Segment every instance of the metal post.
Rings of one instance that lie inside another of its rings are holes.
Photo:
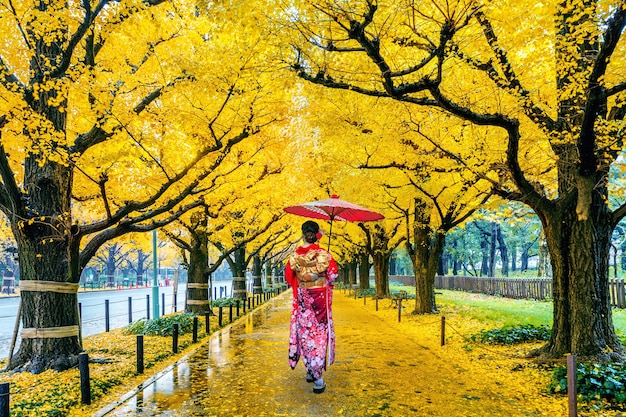
[[[164,316],[165,314],[165,293],[162,293],[161,296],[162,302],[162,307],[161,305],[162,314],[160,315]]]
[[[90,405],[91,403],[90,389],[89,366],[89,361],[88,354],[84,352],[78,354],[79,365],[78,363],[79,368],[81,385],[81,399],[83,404]]]
[[[398,322],[401,322],[401,318],[402,304],[402,298],[399,298],[398,301]]]
[[[158,295],[159,291],[158,280],[158,272],[157,249],[157,233],[156,228],[153,232],[153,287],[152,291],[153,299],[153,318],[156,319],[159,317],[159,302]]]
[[[0,417],[10,417],[10,383],[6,382],[0,384]]]
[[[105,331],[108,332],[109,332],[110,328],[110,314],[109,300],[105,300]]]
[[[132,297],[128,297],[128,312],[129,324],[132,323]]]
[[[174,323],[173,326],[173,346],[172,344],[174,354],[178,353],[178,345],[179,327],[179,323]]]
[[[445,344],[445,316],[442,316],[441,319],[441,346],[444,346]]]
[[[210,313],[209,311],[205,311],[205,333],[209,334],[210,332]]]
[[[137,335],[136,339],[137,351],[136,365],[137,373],[141,375],[144,371],[144,336],[142,335]]]
[[[147,320],[150,320],[150,296],[148,293],[146,296],[146,312]]]
[[[223,307],[221,306],[219,306],[218,313],[218,324],[220,328],[222,327],[223,309]]]
[[[240,315],[240,300],[238,299],[236,299],[236,316],[239,317]]]
[[[233,319],[233,308],[232,304],[229,304],[229,322],[232,323]]]
[[[176,312],[177,312],[177,294],[175,291],[173,294],[173,311]]]
[[[192,338],[192,342],[195,343],[197,342],[198,332],[198,317],[194,317],[193,319]]]
[[[569,417],[577,417],[577,392],[576,381],[577,377],[576,374],[577,370],[576,361],[576,355],[571,355],[567,357],[567,389],[568,395]]]

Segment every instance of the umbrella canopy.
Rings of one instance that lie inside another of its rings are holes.
[[[374,221],[384,219],[383,215],[368,209],[340,199],[338,195],[332,195],[330,198],[287,207],[283,209],[285,212],[305,217],[326,220],[330,220],[330,230],[328,238],[328,250],[330,250],[330,240],[332,233],[332,224],[333,220],[339,220],[353,222],[361,222]]]
[[[332,195],[330,198],[287,207],[283,208],[285,212],[305,217],[327,220],[339,220],[353,222],[362,222],[380,220],[384,218],[382,214],[375,212],[363,207],[353,204],[341,199],[336,195]]]

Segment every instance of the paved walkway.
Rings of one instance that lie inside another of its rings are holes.
[[[542,415],[524,408],[505,385],[495,393],[493,385],[475,379],[471,384],[459,382],[455,376],[468,371],[458,364],[448,363],[440,350],[421,345],[419,340],[407,339],[402,332],[403,324],[385,322],[381,315],[336,290],[334,298],[334,312],[337,340],[337,362],[324,374],[328,389],[322,394],[312,394],[312,384],[305,382],[305,369],[300,363],[294,372],[289,367],[287,361],[288,326],[291,306],[291,291],[286,291],[263,307],[213,336],[202,348],[164,373],[156,380],[146,382],[143,389],[127,396],[124,403],[111,412],[98,414],[109,416],[379,416],[469,416],[480,417],[500,415],[508,417]],[[472,380],[465,375],[463,381]]]

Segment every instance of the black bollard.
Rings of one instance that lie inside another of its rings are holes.
[[[136,345],[137,349],[136,356],[137,354],[136,361],[136,370],[138,374],[143,374],[144,370],[144,336],[142,335],[137,335],[136,340]]]
[[[221,306],[219,306],[218,313],[218,324],[220,328],[222,327],[223,311],[223,307]]]
[[[246,314],[246,300],[243,300],[243,314]]]
[[[402,304],[402,298],[399,298],[398,301],[398,322],[401,322],[401,318]]]
[[[0,384],[0,417],[10,417],[10,383],[6,382]]]
[[[132,297],[128,297],[128,316],[129,324],[132,323]]]
[[[175,292],[173,295],[173,311],[176,312],[177,312],[177,295]]]
[[[109,300],[105,300],[105,331],[108,332],[109,332],[110,328],[110,315],[109,304]]]
[[[173,326],[173,343],[172,347],[173,346],[172,350],[174,354],[178,353],[178,343],[179,329],[179,325],[178,323],[174,323]]]
[[[90,387],[89,366],[89,361],[88,354],[84,352],[78,354],[79,363],[78,364],[80,374],[81,388],[81,396],[82,404],[91,405]]]
[[[79,322],[79,324],[82,328],[82,303],[79,302],[78,305],[78,312],[79,318],[78,316]]]
[[[252,309],[251,308],[251,297],[247,297],[248,310]]]
[[[161,315],[164,316],[165,314],[165,293],[160,294],[162,295],[161,300],[162,298],[161,305]]]
[[[210,313],[209,311],[205,311],[205,333],[209,334],[210,332]]]
[[[239,317],[240,315],[240,301],[238,298],[236,301],[236,316]]]
[[[146,296],[146,302],[147,320],[150,320],[150,296],[148,293]]]
[[[232,323],[233,319],[233,308],[232,304],[229,304],[229,323]]]
[[[198,317],[194,317],[193,319],[192,338],[192,342],[195,343],[197,342],[198,332]]]

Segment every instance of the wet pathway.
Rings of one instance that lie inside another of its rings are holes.
[[[340,293],[335,292],[334,309],[337,339],[337,361],[324,376],[328,388],[324,394],[313,394],[311,384],[305,382],[305,371],[300,363],[294,372],[289,368],[287,360],[288,327],[291,305],[291,292],[287,291],[280,296],[271,300],[264,306],[217,333],[201,348],[125,397],[123,403],[109,412],[99,412],[99,416],[361,416],[485,416],[502,415],[507,417],[541,415],[523,408],[515,399],[506,397],[506,386],[495,390],[494,385],[477,379],[470,387],[454,377],[465,370],[449,363],[435,351],[403,336],[401,327],[388,323],[371,311],[359,307],[358,303]]]

